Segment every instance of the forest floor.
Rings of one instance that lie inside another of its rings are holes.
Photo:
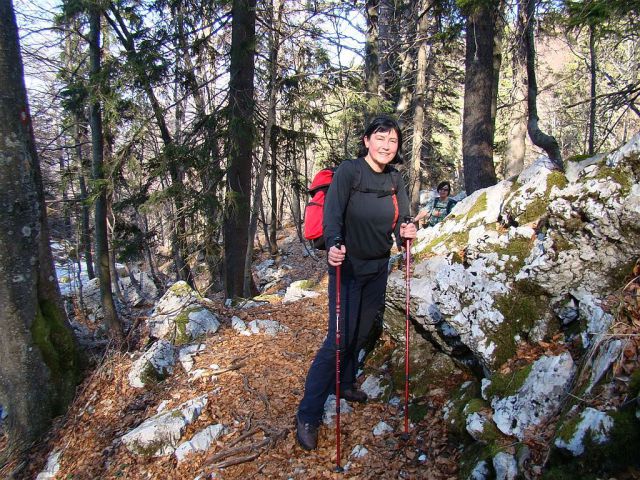
[[[162,382],[140,389],[130,386],[127,376],[134,360],[149,341],[144,314],[130,319],[134,326],[129,335],[129,352],[107,351],[93,357],[92,365],[67,414],[55,420],[52,428],[39,444],[33,447],[26,458],[7,465],[0,471],[0,478],[33,479],[43,470],[52,452],[62,451],[58,479],[238,479],[261,478],[288,479],[345,478],[372,479],[456,479],[459,470],[460,442],[451,437],[442,414],[442,407],[452,391],[467,378],[454,376],[415,401],[426,410],[425,418],[411,425],[409,440],[403,440],[403,407],[380,401],[352,405],[353,413],[341,415],[341,465],[349,467],[342,475],[332,472],[336,462],[336,427],[321,426],[318,450],[306,452],[297,445],[295,437],[295,412],[303,393],[305,376],[317,349],[326,335],[327,313],[325,257],[321,251],[316,259],[303,254],[304,248],[290,231],[289,236],[279,239],[283,253],[278,261],[291,267],[287,275],[265,293],[272,293],[296,280],[309,279],[318,282],[316,288],[320,296],[285,304],[273,296],[268,304],[248,309],[225,308],[222,299],[216,302],[216,312],[222,322],[220,330],[203,341],[207,348],[195,357],[195,369],[219,365],[219,371],[194,380],[179,364],[172,375]],[[229,429],[206,452],[192,455],[179,464],[174,456],[148,457],[131,454],[119,439],[155,413],[160,403],[167,400],[169,408],[208,393],[208,402],[201,415],[183,434],[181,442],[210,424],[221,423]],[[632,352],[620,361],[623,375],[636,369],[640,342],[636,335],[640,328],[640,284],[635,284],[634,304],[621,333],[633,332]],[[275,336],[238,334],[230,326],[234,314],[245,320],[270,319],[278,321],[290,329]],[[377,350],[384,356],[393,351],[392,341],[383,334]],[[392,432],[379,436],[373,435],[373,428],[382,420],[393,428]],[[364,446],[369,452],[357,460],[351,454],[356,446]],[[533,454],[539,456],[549,449],[547,441]],[[535,348],[553,350],[554,344],[541,344]],[[256,260],[256,265],[269,257],[265,254]],[[640,274],[640,262],[632,274]]]
[[[325,478],[409,478],[456,479],[458,455],[457,444],[449,443],[441,408],[447,397],[448,387],[436,388],[420,401],[428,410],[423,420],[412,426],[410,438],[402,441],[403,408],[376,401],[352,405],[354,412],[341,415],[341,465],[348,464],[348,471],[339,475],[332,472],[336,462],[335,427],[321,426],[319,434],[319,449],[305,452],[296,444],[294,415],[303,392],[306,373],[317,349],[326,335],[327,312],[325,259],[322,251],[317,259],[303,256],[303,246],[293,237],[292,241],[282,243],[287,264],[293,267],[286,282],[302,279],[317,279],[319,297],[287,304],[275,302],[246,310],[226,308],[218,301],[217,313],[223,324],[219,331],[205,340],[206,349],[195,357],[195,369],[218,364],[222,373],[193,380],[178,364],[172,376],[151,387],[140,389],[130,386],[127,376],[136,352],[144,347],[148,339],[143,316],[132,319],[137,329],[129,334],[134,346],[128,353],[109,351],[93,361],[94,365],[79,388],[74,402],[66,415],[55,420],[53,427],[43,440],[32,449],[24,463],[15,462],[0,470],[0,477],[13,474],[13,478],[34,478],[45,467],[48,456],[55,451],[62,451],[58,479],[120,478],[133,479],[179,479],[210,478],[233,479],[265,478],[302,479]],[[221,423],[229,429],[206,453],[191,456],[179,464],[174,456],[150,458],[134,455],[119,441],[120,437],[154,414],[161,401],[169,401],[168,408],[207,393],[209,402],[196,422],[189,426],[181,441],[212,423]],[[247,322],[256,319],[273,319],[287,326],[289,331],[273,336],[258,335],[240,336],[229,325],[234,314]],[[381,419],[393,427],[395,432],[375,437],[371,431]],[[369,453],[360,459],[351,459],[350,454],[357,445],[364,445]],[[449,387],[457,386],[463,379],[452,378]]]

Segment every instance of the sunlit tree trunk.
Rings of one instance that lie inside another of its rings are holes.
[[[526,65],[526,53],[523,40],[518,42],[519,47],[514,49],[511,66],[514,85],[511,97],[511,106],[509,110],[510,127],[508,131],[503,174],[505,178],[510,178],[518,174],[523,171],[526,151],[527,121],[527,94]],[[524,38],[524,23],[518,22],[516,30],[516,41]]]
[[[278,0],[272,0],[269,10],[270,12],[271,28],[269,32],[269,62],[267,96],[267,114],[262,145],[262,156],[259,169],[257,173],[250,217],[248,235],[248,243],[245,256],[243,293],[245,297],[251,296],[252,285],[255,289],[251,270],[255,237],[257,229],[258,217],[262,209],[262,196],[267,169],[272,151],[272,133],[276,120],[276,103],[279,83],[278,78],[278,68],[280,45],[280,33],[283,1]]]
[[[594,152],[595,131],[596,119],[596,102],[597,60],[595,41],[596,37],[595,32],[595,26],[590,23],[589,29],[590,75],[590,99],[588,141],[588,154],[593,156]]]
[[[164,154],[167,158],[168,169],[172,184],[176,188],[173,199],[175,206],[175,221],[171,238],[172,243],[173,257],[178,279],[186,282],[195,289],[195,281],[187,260],[187,231],[184,192],[183,173],[175,153],[175,145],[166,120],[164,111],[156,95],[150,80],[147,76],[145,71],[137,69],[137,78],[150,103],[164,146]],[[109,9],[109,15],[104,15],[130,57],[134,60],[139,55],[134,38],[116,5],[112,3]]]
[[[413,131],[411,151],[411,162],[409,188],[409,195],[413,212],[416,212],[419,204],[419,194],[422,187],[421,181],[422,159],[425,124],[427,75],[428,61],[430,45],[428,35],[429,19],[428,7],[432,0],[423,0],[420,4],[418,15],[416,42],[418,46],[415,87],[413,98]]]
[[[494,67],[494,48],[496,1],[478,4],[468,15],[466,25],[465,84],[463,124],[463,157],[465,188],[467,195],[479,189],[494,185],[497,181],[493,159],[494,124],[493,119],[493,101],[495,76]]]
[[[378,24],[378,12],[380,0],[366,0],[366,18],[365,49],[365,70],[364,68],[367,97],[367,109],[365,113],[365,124],[368,124],[371,119],[377,112],[377,101],[379,86],[379,47]]]
[[[90,36],[89,40],[91,84],[93,88],[93,96],[90,107],[90,118],[92,153],[92,175],[95,188],[99,189],[99,193],[96,197],[94,215],[96,256],[100,286],[101,300],[104,316],[104,321],[110,337],[119,346],[123,340],[123,329],[117,313],[113,297],[108,242],[106,184],[103,164],[104,146],[101,108],[99,98],[99,79],[101,71],[100,22],[100,11],[93,6],[89,13]]]
[[[88,194],[86,184],[86,175],[87,167],[82,147],[86,138],[86,133],[81,125],[79,117],[76,116],[74,129],[75,133],[75,147],[78,164],[79,173],[78,178],[80,192],[81,210],[81,242],[86,264],[88,278],[91,279],[95,278],[94,267],[94,262],[92,252],[91,225],[90,220],[90,207],[87,202]]]
[[[276,155],[277,149],[276,135],[272,133],[270,141],[271,157],[270,188],[270,215],[271,221],[269,222],[268,241],[271,256],[275,256],[278,252],[277,239],[277,222],[276,222],[278,198],[277,191],[277,176],[278,172]],[[293,218],[298,218],[296,225],[299,223],[299,217],[296,217],[296,212],[299,216],[299,211],[292,211]],[[295,176],[297,173],[297,167],[294,166],[293,170]]]
[[[535,13],[535,0],[521,0],[520,13],[525,15],[524,19],[525,31],[524,39],[526,52],[527,76],[528,87],[527,92],[528,120],[528,130],[529,136],[534,144],[544,150],[550,159],[559,170],[563,171],[564,167],[560,149],[555,137],[544,133],[539,127],[539,119],[537,111],[537,95],[538,91],[535,67],[535,60],[536,56],[535,49],[534,31]]]

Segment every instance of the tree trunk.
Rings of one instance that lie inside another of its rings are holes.
[[[270,188],[270,199],[271,197],[270,208],[271,220],[269,224],[269,233],[267,241],[269,245],[271,255],[274,256],[278,253],[277,238],[277,227],[276,222],[278,198],[277,193],[277,159],[276,154],[277,150],[276,139],[276,135],[272,134],[271,143],[271,165]],[[297,170],[294,167],[294,175]]]
[[[255,36],[255,18],[256,0],[233,0],[232,13],[232,31],[229,94],[229,162],[227,172],[227,189],[225,202],[226,212],[224,224],[225,264],[225,291],[228,298],[243,295],[245,255],[247,251],[250,203],[251,169],[254,134],[253,116],[254,104]]]
[[[80,120],[77,116],[76,119],[75,132],[76,154],[78,158],[79,172],[79,183],[81,207],[81,242],[86,264],[88,278],[91,279],[95,278],[91,241],[90,207],[87,203],[88,196],[85,178],[86,167],[82,147],[85,139],[85,135],[82,131]]]
[[[557,142],[555,138],[542,132],[539,127],[539,118],[537,112],[537,95],[538,89],[535,68],[535,45],[533,28],[535,19],[535,0],[520,0],[523,2],[520,8],[521,12],[524,16],[525,33],[524,40],[526,52],[527,76],[528,85],[527,94],[528,118],[528,133],[533,143],[544,150],[552,162],[558,170],[564,171],[564,166],[560,150]]]
[[[512,73],[514,84],[513,90],[511,96],[511,102],[512,106],[509,113],[510,123],[507,139],[507,145],[505,154],[503,174],[505,178],[510,178],[521,173],[524,167],[526,148],[527,122],[527,92],[526,65],[526,53],[523,42],[520,42],[519,47],[514,49],[512,61]],[[518,21],[516,33],[516,38],[524,38],[524,24]]]
[[[392,96],[393,86],[398,79],[394,71],[393,63],[397,55],[390,47],[393,42],[392,35],[392,30],[397,23],[395,19],[395,2],[391,0],[379,0],[378,7],[378,66],[379,70],[378,79],[378,93],[381,99],[386,100],[391,100]],[[399,99],[395,99],[397,104]]]
[[[101,303],[104,314],[104,320],[109,336],[118,346],[122,344],[123,338],[123,330],[114,303],[109,264],[110,260],[109,255],[107,223],[107,201],[103,162],[104,148],[103,140],[102,117],[99,99],[101,66],[100,27],[100,11],[96,8],[91,8],[89,14],[90,35],[89,44],[91,84],[93,89],[93,99],[90,106],[90,118],[92,149],[92,175],[95,186],[100,192],[95,201],[95,234],[96,256],[101,296]]]
[[[75,387],[81,378],[83,362],[62,305],[50,248],[42,181],[28,105],[16,21],[11,0],[0,0],[0,156],[3,160],[3,166],[0,170],[0,313],[0,404],[8,415],[4,422],[9,441],[8,446],[0,457],[0,466],[11,456],[19,453],[40,437],[50,425],[51,418],[64,412],[73,398]]]
[[[589,122],[588,145],[588,154],[593,156],[594,152],[595,131],[596,117],[596,85],[597,75],[596,77],[597,60],[595,44],[595,26],[591,23],[589,26],[589,40],[590,62],[590,99]]]
[[[174,196],[175,214],[174,235],[171,236],[174,262],[178,279],[185,281],[193,288],[195,288],[195,282],[190,268],[186,260],[188,255],[187,248],[187,234],[185,212],[183,176],[174,152],[174,142],[166,121],[163,109],[155,94],[153,87],[149,79],[143,71],[136,69],[139,73],[138,78],[146,95],[150,102],[164,145],[164,153],[167,158],[168,168],[171,179],[176,191]],[[110,10],[114,18],[106,15],[106,19],[112,27],[130,57],[136,58],[138,54],[133,36],[129,30],[115,5],[111,3]]]
[[[262,196],[267,168],[270,162],[272,131],[276,121],[276,103],[279,83],[278,78],[278,66],[280,46],[280,37],[279,32],[281,27],[282,9],[283,3],[279,0],[271,0],[271,28],[269,32],[269,74],[267,92],[268,97],[267,106],[267,116],[264,131],[262,150],[262,157],[256,178],[249,224],[247,248],[245,256],[243,296],[250,297],[255,286],[253,280],[251,269],[253,258],[254,243],[259,215],[262,210]]]
[[[463,158],[465,185],[467,196],[479,189],[494,185],[497,181],[493,159],[494,124],[492,120],[495,75],[494,68],[494,48],[496,1],[480,4],[468,16],[466,26],[465,85],[463,123]]]
[[[430,45],[428,36],[429,18],[428,11],[431,0],[423,0],[420,4],[416,29],[416,42],[418,46],[415,88],[413,98],[413,120],[412,124],[413,130],[411,153],[411,165],[409,173],[409,196],[411,203],[411,211],[416,212],[418,208],[420,191],[422,187],[421,177],[423,144],[424,138],[427,77],[428,62]]]
[[[364,60],[365,62],[364,70],[367,98],[367,104],[365,114],[365,124],[369,123],[372,117],[378,109],[376,100],[378,96],[379,84],[379,47],[378,24],[378,11],[380,0],[366,0],[366,15],[365,52]]]
[[[184,14],[182,10],[182,5],[178,3],[171,9],[175,17],[176,27],[178,31],[177,40],[181,53],[181,58],[185,64],[184,72],[186,83],[193,96],[198,117],[205,124],[206,138],[205,142],[210,146],[210,161],[201,171],[203,194],[205,199],[203,211],[205,219],[205,260],[209,274],[211,284],[215,290],[220,290],[220,258],[221,250],[217,241],[219,229],[218,208],[218,203],[216,199],[216,189],[221,178],[220,157],[221,157],[216,139],[218,123],[214,115],[207,119],[206,104],[195,74],[196,66],[193,64],[189,48],[186,42],[187,37],[184,26]]]

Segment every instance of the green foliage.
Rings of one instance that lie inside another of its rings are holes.
[[[144,245],[153,235],[145,235],[136,224],[127,221],[121,217],[116,217],[116,223],[114,228],[113,247],[117,253],[119,260],[124,262],[136,260],[142,258],[144,251]]]

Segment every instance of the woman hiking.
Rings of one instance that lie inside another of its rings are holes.
[[[384,305],[388,272],[388,263],[394,237],[398,247],[402,249],[403,241],[417,237],[414,223],[405,223],[401,220],[409,216],[409,203],[405,186],[399,173],[392,165],[401,162],[402,134],[396,121],[389,116],[378,116],[372,120],[364,132],[359,159],[341,162],[328,189],[324,207],[323,233],[327,251],[329,282],[328,292],[329,306],[328,334],[316,355],[307,374],[304,395],[297,410],[297,441],[304,450],[311,450],[317,447],[318,428],[322,418],[325,401],[336,385],[336,292],[340,291],[340,355],[343,359],[339,375],[341,396],[348,401],[366,402],[368,396],[356,387],[356,372],[359,352],[366,344],[378,313]],[[340,288],[336,288],[336,270],[340,269]],[[335,245],[337,241],[341,243],[340,248]]]

